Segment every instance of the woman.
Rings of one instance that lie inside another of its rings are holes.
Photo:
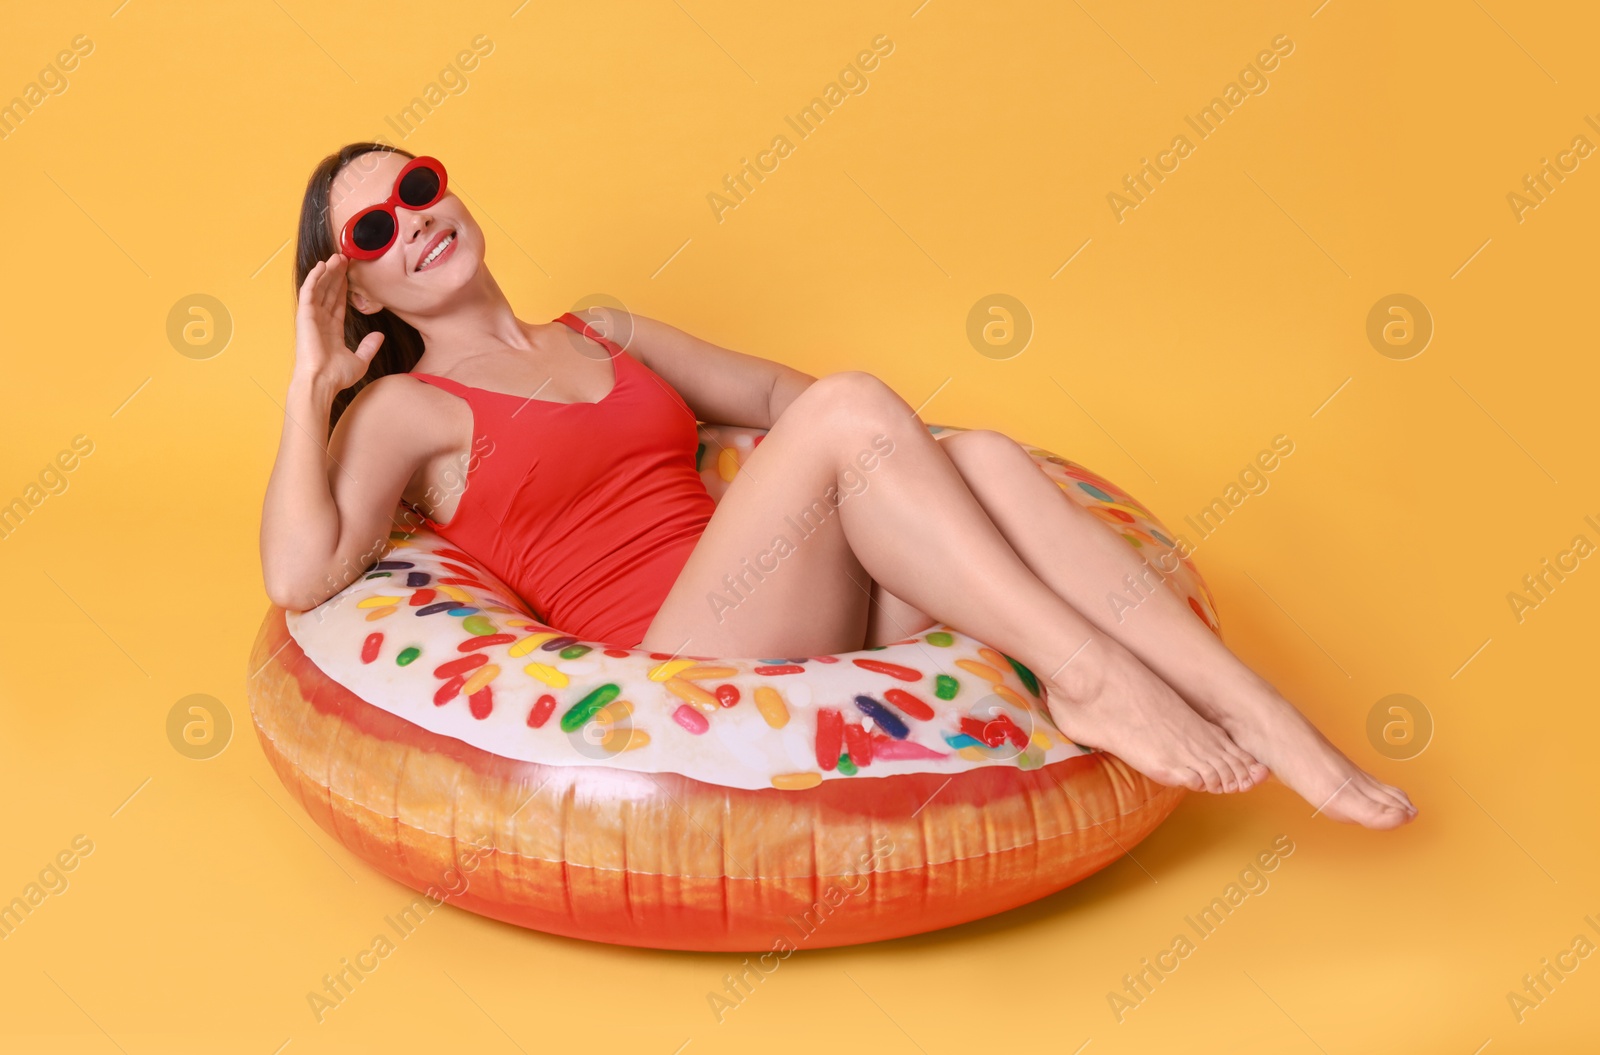
[[[484,263],[485,236],[434,160],[364,142],[332,154],[315,169],[303,200],[297,256],[296,357],[277,460],[266,492],[261,539],[265,584],[275,604],[304,611],[331,597],[381,554],[402,500],[519,592],[545,621],[586,639],[677,654],[742,657],[833,654],[900,640],[945,621],[1015,657],[1042,676],[1052,717],[1072,740],[1111,751],[1156,781],[1215,792],[1246,791],[1272,772],[1325,814],[1344,821],[1391,829],[1416,815],[1405,794],[1358,769],[1267,683],[1234,657],[1170,591],[1161,588],[1119,622],[1103,602],[1131,574],[1147,582],[1154,569],[1058,489],[1016,444],[996,432],[966,431],[935,440],[907,403],[871,374],[852,370],[817,379],[770,361],[717,347],[651,318],[600,309],[539,324],[520,321]],[[694,471],[695,419],[770,430],[715,506]]]

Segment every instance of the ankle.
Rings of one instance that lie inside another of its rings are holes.
[[[1081,643],[1063,654],[1053,665],[1054,673],[1042,678],[1052,702],[1084,704],[1101,696],[1107,680],[1108,646],[1116,647],[1114,642],[1095,631],[1086,643]]]
[[[1241,669],[1210,685],[1201,698],[1194,701],[1195,709],[1230,732],[1240,728],[1254,728],[1278,721],[1286,713],[1295,715],[1299,713],[1271,683],[1242,665]]]

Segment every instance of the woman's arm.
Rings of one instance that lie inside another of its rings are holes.
[[[325,452],[317,437],[325,431],[334,392],[310,379],[297,378],[290,383],[280,448],[263,505],[261,540],[263,575],[269,599],[288,610],[307,610],[327,600],[355,579],[390,546],[390,533],[397,525],[393,518],[403,492],[417,470],[435,453],[431,427],[419,427],[418,400],[398,388],[407,382],[384,377],[364,388],[341,416]]]
[[[353,353],[343,343],[347,259],[337,253],[313,267],[302,285],[297,313],[295,365],[288,391],[278,454],[264,499],[260,543],[264,583],[271,601],[287,609],[308,610],[339,591],[379,555],[388,541],[390,518],[407,483],[426,458],[439,429],[418,427],[414,394],[397,387],[417,382],[388,377],[366,387],[344,412],[329,442],[328,423],[333,396],[362,378],[383,337],[380,332],[369,335]]]
[[[581,313],[605,336],[619,344],[673,386],[701,421],[757,428],[770,428],[788,405],[817,378],[779,363],[717,346],[670,325],[648,317],[602,306]]]

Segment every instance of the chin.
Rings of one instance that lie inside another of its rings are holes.
[[[483,265],[483,258],[476,245],[468,244],[466,239],[462,239],[451,258],[430,272],[416,273],[413,278],[427,278],[436,290],[446,294],[465,289],[474,283]]]

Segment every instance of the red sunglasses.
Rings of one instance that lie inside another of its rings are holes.
[[[447,178],[445,169],[441,162],[430,156],[420,156],[410,160],[398,175],[391,194],[387,200],[362,210],[348,220],[340,233],[340,251],[353,259],[372,260],[384,255],[396,239],[398,230],[397,206],[413,211],[429,208],[446,195]]]

